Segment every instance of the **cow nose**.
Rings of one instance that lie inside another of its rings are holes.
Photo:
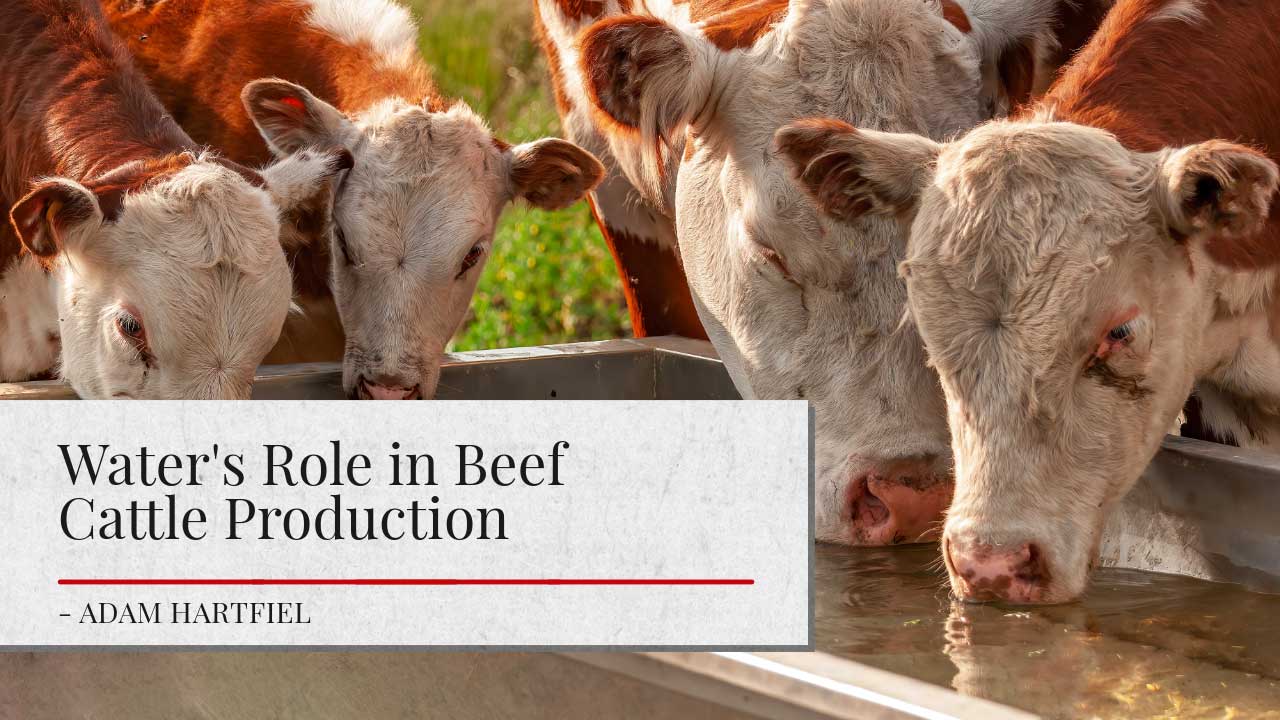
[[[370,378],[363,376],[358,386],[360,399],[377,400],[411,400],[420,398],[421,394],[419,385],[388,376],[381,375]]]
[[[936,461],[931,459],[904,459],[874,463],[874,467],[854,475],[849,487],[848,516],[851,522],[851,536],[854,545],[875,546],[934,541],[938,538],[943,516],[952,498],[954,483],[949,474],[936,470]]]
[[[961,599],[968,602],[1002,602],[1022,604],[1042,603],[1048,586],[1049,574],[1044,555],[1038,545],[1031,542],[1017,543],[1010,545],[996,545],[973,542],[954,541],[948,536],[943,539],[944,558],[951,571],[953,591]]]

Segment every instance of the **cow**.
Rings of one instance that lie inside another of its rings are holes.
[[[1280,260],[1280,212],[1275,211],[1280,137],[1280,5],[1268,0],[1119,0],[1095,36],[1037,106],[946,143],[920,136],[859,129],[831,120],[806,120],[779,133],[801,182],[828,212],[847,221],[893,216],[912,219],[908,256],[901,267],[909,289],[909,306],[946,393],[958,485],[944,530],[943,553],[954,591],[962,599],[1046,604],[1074,599],[1084,591],[1108,513],[1137,481],[1194,386],[1208,427],[1246,447],[1280,445],[1280,355],[1275,267]]]
[[[295,361],[343,358],[343,387],[349,397],[365,399],[433,398],[445,347],[463,320],[491,247],[500,211],[516,198],[541,208],[560,209],[577,201],[598,183],[604,171],[593,155],[562,139],[548,139],[512,146],[497,138],[465,103],[441,97],[417,48],[418,28],[406,9],[388,0],[168,0],[162,3],[110,0],[103,2],[116,33],[125,39],[157,93],[187,131],[243,162],[290,156],[313,146],[337,144],[356,158],[335,199],[333,249],[307,245],[295,260],[298,289],[306,307],[323,322],[335,302],[342,328],[325,327],[321,336],[346,341],[327,347],[315,327],[296,328],[274,359]]]
[[[8,0],[0,10],[0,178],[0,203],[7,210],[0,237],[0,380],[24,380],[58,370],[79,395],[89,398],[248,398],[257,365],[277,339],[291,302],[289,272],[282,245],[302,245],[317,237],[307,231],[327,221],[331,180],[352,163],[349,153],[340,149],[302,154],[259,171],[231,162],[194,143],[167,114],[110,30],[97,4],[80,0]]]
[[[804,116],[823,113],[886,129],[918,131],[942,140],[1026,100],[1060,10],[1057,2],[938,2],[931,0],[795,0],[577,3],[566,0],[540,0],[537,6],[567,133],[606,161],[610,176],[595,195],[596,212],[620,259],[678,253],[698,316],[744,398],[811,400],[816,414],[817,489],[816,534],[820,540],[848,544],[887,544],[933,540],[951,495],[950,454],[943,396],[913,326],[902,323],[907,293],[895,270],[905,245],[896,224],[876,217],[855,227],[827,223],[790,178],[786,165],[771,147],[775,129]],[[624,274],[667,287],[676,282],[674,261],[624,269]]]

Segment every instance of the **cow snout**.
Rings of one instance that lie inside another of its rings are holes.
[[[1020,604],[1032,604],[1044,602],[1049,582],[1049,573],[1044,554],[1036,543],[1027,542],[1004,545],[996,545],[973,542],[957,542],[946,536],[943,541],[944,558],[950,572],[954,594],[962,600],[969,602],[1002,602]]]
[[[853,545],[876,546],[936,541],[941,530],[943,515],[950,503],[955,485],[949,473],[939,470],[935,460],[906,459],[877,463],[870,469],[856,474],[850,483],[848,509]]]
[[[357,386],[359,399],[372,400],[413,400],[421,398],[421,390],[419,384],[388,376],[375,376],[371,378],[363,376]]]

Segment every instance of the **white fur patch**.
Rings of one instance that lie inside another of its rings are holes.
[[[53,369],[58,360],[59,344],[57,340],[59,333],[55,283],[52,276],[40,269],[30,255],[18,258],[5,269],[0,269],[0,382],[21,382]]]
[[[392,0],[306,0],[312,8],[308,21],[314,26],[332,34],[342,41],[353,45],[368,42],[389,66],[404,66],[411,63],[416,52],[418,28],[408,10]]]
[[[1153,22],[1167,20],[1179,21],[1191,24],[1204,20],[1204,15],[1201,7],[1201,0],[1174,0],[1149,18]]]

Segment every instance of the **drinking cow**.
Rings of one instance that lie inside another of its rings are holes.
[[[903,321],[907,293],[895,270],[905,245],[894,221],[876,217],[848,226],[830,224],[791,182],[786,166],[771,150],[774,130],[799,117],[822,112],[867,125],[946,138],[991,116],[1030,92],[1037,51],[1047,40],[1059,2],[935,2],[924,0],[717,0],[581,3],[564,0],[540,0],[537,5],[566,129],[571,137],[605,158],[609,175],[595,196],[597,214],[627,277],[637,280],[631,297],[667,327],[680,328],[680,315],[662,301],[679,304],[685,274],[698,315],[744,398],[812,400],[817,422],[817,537],[855,545],[920,541],[934,534],[951,495],[950,456],[943,397],[914,327]]]
[[[277,339],[290,305],[289,271],[281,245],[303,245],[329,222],[329,179],[351,165],[350,154],[340,149],[304,153],[259,172],[213,155],[192,141],[169,117],[108,27],[96,3],[83,0],[7,0],[0,9],[0,202],[7,216],[0,226],[0,381],[23,380],[57,369],[81,396],[95,398],[248,398],[256,367]]]
[[[191,134],[246,162],[290,156],[313,146],[337,145],[350,151],[356,160],[335,198],[333,253],[323,246],[303,248],[294,264],[303,306],[317,323],[300,318],[272,359],[284,362],[344,357],[343,385],[349,396],[368,399],[426,399],[434,396],[445,346],[464,318],[491,247],[500,212],[511,200],[522,199],[540,208],[559,209],[577,201],[598,182],[603,172],[596,158],[567,141],[549,138],[513,147],[493,136],[481,118],[462,102],[443,99],[416,47],[418,29],[406,9],[388,0],[168,0],[162,3],[104,0],[113,27],[128,43],[161,99]],[[327,336],[319,337],[335,300],[343,327],[327,323]]]
[[[1249,447],[1280,444],[1280,355],[1274,321],[1280,314],[1274,266],[1280,258],[1280,214],[1272,210],[1280,148],[1280,4],[1267,0],[1120,0],[1093,39],[1038,106],[1011,120],[988,124],[944,145],[922,136],[861,130],[833,121],[808,121],[783,130],[778,137],[805,185],[828,212],[849,221],[914,216],[908,258],[902,267],[910,292],[910,306],[946,393],[956,466],[956,498],[945,523],[944,554],[955,592],[965,599],[1046,602],[1068,601],[1082,593],[1097,552],[1105,515],[1137,480],[1195,384],[1209,429]]]

